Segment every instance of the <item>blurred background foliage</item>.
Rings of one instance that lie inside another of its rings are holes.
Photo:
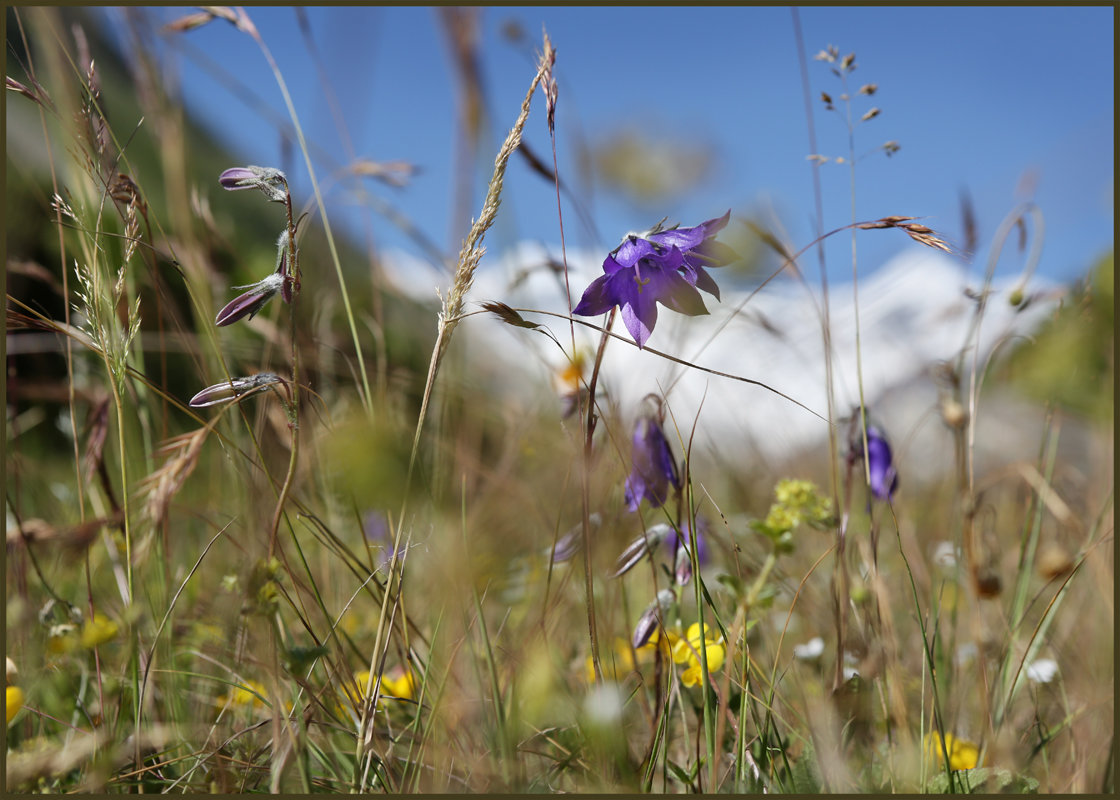
[[[1032,340],[1018,343],[1012,355],[998,372],[996,379],[1004,378],[1028,396],[1042,403],[1052,404],[1106,427],[1111,425],[1114,416],[1115,344],[1113,253],[1108,253],[1096,263],[1085,278],[1073,285],[1052,317],[1033,335]]]

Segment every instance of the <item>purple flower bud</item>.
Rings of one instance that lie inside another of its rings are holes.
[[[242,189],[255,188],[258,181],[258,175],[250,169],[242,167],[226,169],[219,177],[219,182],[226,190],[237,190]]]
[[[676,552],[674,574],[675,581],[678,586],[684,586],[688,584],[691,579],[693,573],[692,562],[687,548],[682,545],[677,548]]]
[[[652,555],[654,549],[664,541],[673,531],[669,524],[662,523],[650,527],[628,545],[616,560],[616,570],[610,577],[616,578],[626,573],[636,565],[647,555]]]
[[[227,190],[237,190],[255,188],[260,190],[273,202],[285,202],[287,198],[287,183],[284,173],[274,168],[251,166],[244,167],[236,167],[225,170],[219,177],[219,183]]]
[[[274,273],[252,285],[233,287],[250,289],[236,298],[223,307],[216,317],[215,324],[220,327],[231,324],[247,316],[250,319],[257,314],[270,299],[284,286],[285,280],[283,276]]]
[[[239,399],[251,393],[275,383],[286,383],[284,379],[274,373],[267,372],[245,377],[237,378],[210,386],[196,394],[189,402],[190,407],[205,407],[229,400]]]
[[[675,594],[669,590],[664,589],[659,591],[655,600],[645,609],[636,626],[633,634],[632,643],[636,650],[648,642],[653,633],[657,630],[661,623],[661,617],[672,605],[676,598]]]
[[[558,563],[566,561],[573,557],[580,549],[583,539],[582,523],[574,526],[562,535],[556,542],[554,547],[545,551],[546,555],[551,554],[553,563]],[[597,530],[602,521],[599,513],[593,513],[588,516],[592,531]]]
[[[680,487],[675,460],[656,416],[642,416],[637,420],[633,435],[632,470],[625,484],[625,500],[629,511],[637,511],[643,498],[648,500],[652,508],[659,508],[667,501],[669,486]]]
[[[706,540],[709,527],[707,518],[698,515],[696,536],[698,552],[698,560],[702,565],[708,562],[708,548]],[[671,552],[677,552],[684,547],[686,554],[690,545],[689,522],[686,518],[682,524],[680,536],[675,530],[667,541]]]

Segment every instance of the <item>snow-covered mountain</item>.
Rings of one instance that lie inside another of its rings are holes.
[[[760,382],[800,402],[809,411],[764,388],[686,368],[629,344],[613,340],[607,348],[601,385],[625,416],[633,412],[646,392],[664,392],[671,413],[686,436],[696,422],[694,453],[709,448],[724,463],[772,462],[824,443],[828,412],[820,285],[807,286],[783,275],[754,294],[723,289],[721,303],[705,295],[709,316],[685,317],[662,308],[648,347],[667,352],[694,364]],[[898,442],[923,426],[937,426],[938,388],[932,373],[939,363],[957,360],[974,321],[981,278],[941,253],[914,245],[858,282],[858,316],[851,282],[829,286],[835,415],[842,418],[858,405],[860,368],[865,402]],[[549,373],[562,364],[562,353],[544,337],[506,325],[490,316],[470,318],[455,334],[469,339],[469,352],[478,356],[479,380],[524,387],[532,376],[548,387]],[[526,245],[517,252],[479,268],[469,299],[478,302],[496,300],[516,308],[565,312],[563,278],[544,266],[553,255]],[[994,281],[980,325],[976,355],[982,361],[998,343],[1030,333],[1051,311],[1060,292],[1035,280],[1024,289],[1031,302],[1017,308],[1008,301],[1020,278],[1014,276]],[[448,278],[410,258],[392,258],[388,273],[403,291],[422,299],[446,290]],[[569,255],[572,302],[601,270],[602,255]],[[545,325],[569,348],[569,325],[559,318],[524,313],[525,318]],[[599,334],[577,326],[577,343],[593,353]],[[629,340],[620,318],[612,330]],[[971,349],[965,359],[966,376],[974,358]]]

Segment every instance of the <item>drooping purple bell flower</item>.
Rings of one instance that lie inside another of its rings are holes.
[[[890,446],[884,434],[876,426],[867,426],[867,445],[868,467],[872,495],[878,500],[890,500],[897,489],[899,482],[899,478],[893,464],[892,453]]]
[[[608,255],[603,264],[604,275],[591,282],[572,314],[592,316],[604,313],[615,306],[620,307],[624,324],[640,348],[644,346],[656,324],[658,303],[685,315],[708,314],[698,290],[702,290],[719,299],[719,288],[704,268],[724,266],[737,258],[737,254],[730,248],[714,240],[714,235],[729,223],[729,210],[724,216],[707,221],[695,227],[662,229],[660,225],[645,233],[628,235],[618,247]]]
[[[633,435],[632,470],[625,484],[625,500],[629,511],[636,511],[644,498],[654,508],[660,507],[668,500],[669,487],[681,488],[675,460],[657,415],[642,415],[636,422]]]

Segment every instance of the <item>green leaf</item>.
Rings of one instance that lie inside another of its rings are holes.
[[[1006,769],[982,767],[977,769],[955,771],[953,776],[956,791],[967,793],[1038,793],[1039,781],[1029,776],[1015,774]],[[950,793],[949,778],[945,772],[940,772],[927,782],[926,791],[933,793]]]

